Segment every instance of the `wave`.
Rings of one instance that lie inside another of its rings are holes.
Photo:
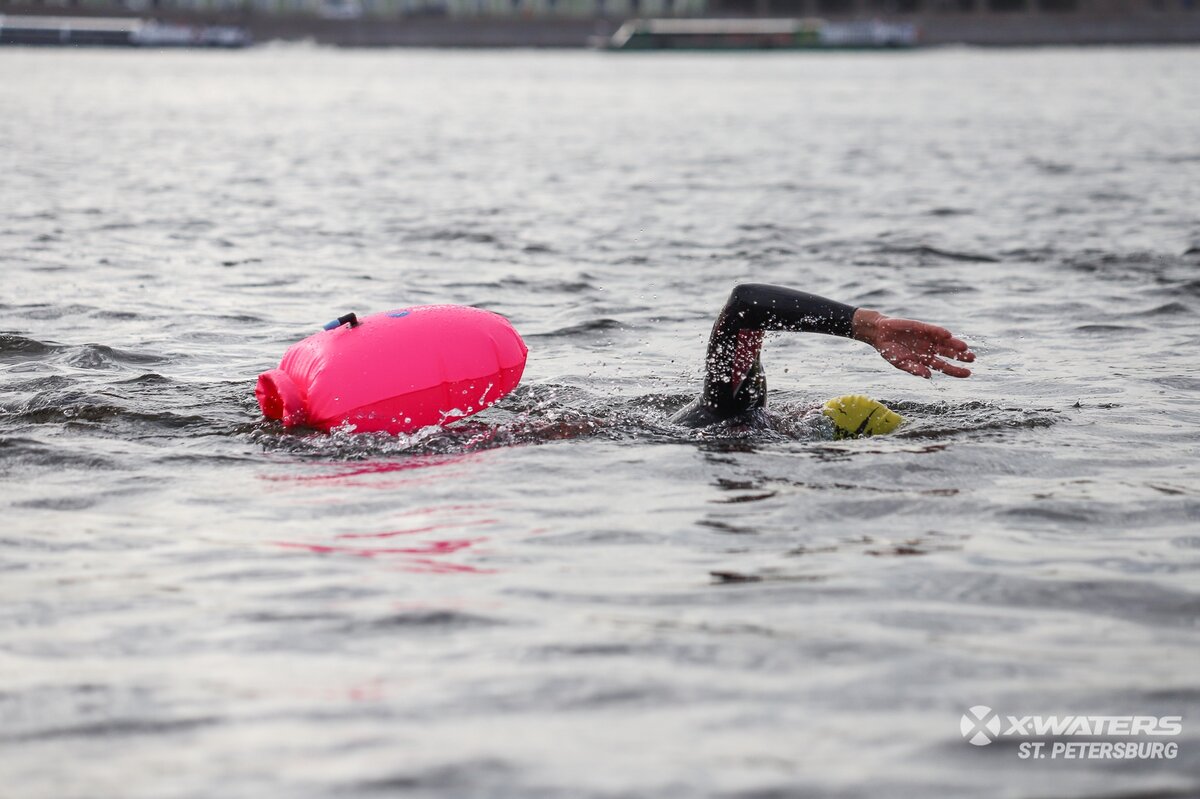
[[[0,337],[0,363],[36,360],[45,360],[80,369],[112,369],[124,366],[137,366],[162,363],[167,359],[159,355],[120,349],[102,344],[65,345],[53,342],[46,342],[12,333],[2,333]]]
[[[957,404],[902,401],[885,403],[906,417],[906,424],[892,435],[898,439],[938,440],[965,435],[991,435],[996,433],[1046,428],[1058,423],[1058,411],[1051,409],[1031,409],[1001,406],[985,401],[973,401]]]
[[[179,382],[155,373],[145,373],[122,380],[105,380],[98,384],[94,379],[52,375],[25,382],[26,389],[37,392],[26,399],[0,399],[0,433],[23,435],[22,430],[32,426],[55,425],[83,428],[121,437],[133,438],[185,431],[197,435],[232,435],[254,426],[248,414],[255,405],[245,381],[231,381],[202,384]],[[7,389],[19,388],[10,384]]]
[[[1175,301],[1156,306],[1143,311],[1134,312],[1123,315],[1130,318],[1141,317],[1146,317],[1169,316],[1192,313],[1192,309],[1188,306],[1180,302]]]
[[[62,346],[44,342],[14,334],[0,333],[0,362],[11,362],[32,359],[39,359],[62,350]]]
[[[102,402],[88,396],[72,400],[57,398],[50,402],[44,402],[37,398],[13,410],[0,410],[0,423],[11,424],[47,424],[62,423],[103,425],[112,421],[175,430],[192,426],[208,426],[212,424],[211,420],[201,415],[186,415],[167,412],[156,412],[140,411],[114,404]]]
[[[819,412],[819,402],[786,398],[752,419],[735,420],[699,430],[671,423],[672,414],[694,398],[686,394],[651,394],[613,399],[568,386],[540,385],[521,387],[500,406],[446,428],[428,427],[408,435],[362,434],[339,428],[328,434],[303,430],[286,430],[276,422],[262,421],[247,433],[250,440],[265,449],[305,457],[359,460],[400,456],[421,458],[420,466],[443,466],[466,454],[505,447],[539,445],[572,440],[636,440],[644,443],[691,444],[718,451],[745,451],[798,444],[815,446],[813,455],[835,459],[855,454],[862,442],[834,440],[832,424]],[[1047,427],[1057,423],[1057,410],[1004,407],[981,401],[951,404],[883,400],[908,420],[896,433],[881,440],[920,441],[923,449],[931,442],[962,436],[986,436]]]
[[[1073,329],[1077,332],[1094,334],[1121,333],[1140,333],[1147,332],[1145,328],[1134,326],[1117,325],[1107,324],[1086,324],[1077,326]]]
[[[950,250],[926,245],[908,247],[886,246],[879,250],[884,253],[891,253],[922,256],[954,261],[976,263],[1000,263],[1001,259],[991,255]]]
[[[65,357],[62,362],[72,367],[84,369],[114,369],[123,366],[134,366],[158,364],[163,363],[166,359],[157,355],[124,350],[100,344],[88,344],[64,348]]]
[[[544,333],[534,333],[525,335],[525,338],[535,339],[541,338],[580,337],[604,332],[621,329],[624,325],[615,319],[607,318],[599,318],[590,320]]]

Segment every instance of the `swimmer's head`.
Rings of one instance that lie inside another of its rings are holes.
[[[822,413],[832,421],[835,427],[835,439],[840,439],[864,437],[891,433],[904,422],[903,417],[888,408],[881,403],[861,395],[847,395],[829,400],[822,408]]]

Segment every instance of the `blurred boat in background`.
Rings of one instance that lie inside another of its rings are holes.
[[[165,24],[136,18],[37,16],[0,15],[0,44],[25,45],[74,46],[173,47],[205,47],[238,48],[249,46],[253,39],[245,29],[229,26]]]
[[[886,22],[875,20],[858,20],[834,22],[814,18],[796,19],[723,19],[676,19],[640,19],[626,22],[610,37],[601,37],[593,43],[609,50],[757,50],[897,48],[915,46],[918,42],[918,27],[910,22]]]

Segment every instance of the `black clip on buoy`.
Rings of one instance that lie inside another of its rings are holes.
[[[352,312],[339,317],[323,326],[323,330],[332,330],[343,325],[348,324],[351,328],[356,327],[359,323],[356,314]]]

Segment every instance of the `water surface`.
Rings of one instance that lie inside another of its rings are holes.
[[[572,796],[1186,796],[1200,791],[1198,614],[1200,345],[1200,49],[641,56],[582,53],[352,52],[273,47],[241,52],[0,51],[0,691],[0,783],[23,797]],[[261,420],[252,396],[254,377],[329,318],[430,302],[477,304],[508,315],[531,348],[524,386],[470,426],[394,439],[288,432]],[[705,336],[730,287],[742,281],[775,282],[952,327],[980,354],[973,379],[922,381],[894,370],[861,344],[821,337],[773,336],[764,353],[778,429],[747,436],[697,436],[666,421],[698,389]],[[1012,743],[972,748],[958,732],[963,710],[982,703],[1007,713],[1184,715],[1179,757],[1169,761],[1019,761]],[[835,443],[792,421],[828,396],[867,392],[904,412],[910,423],[890,438]]]

